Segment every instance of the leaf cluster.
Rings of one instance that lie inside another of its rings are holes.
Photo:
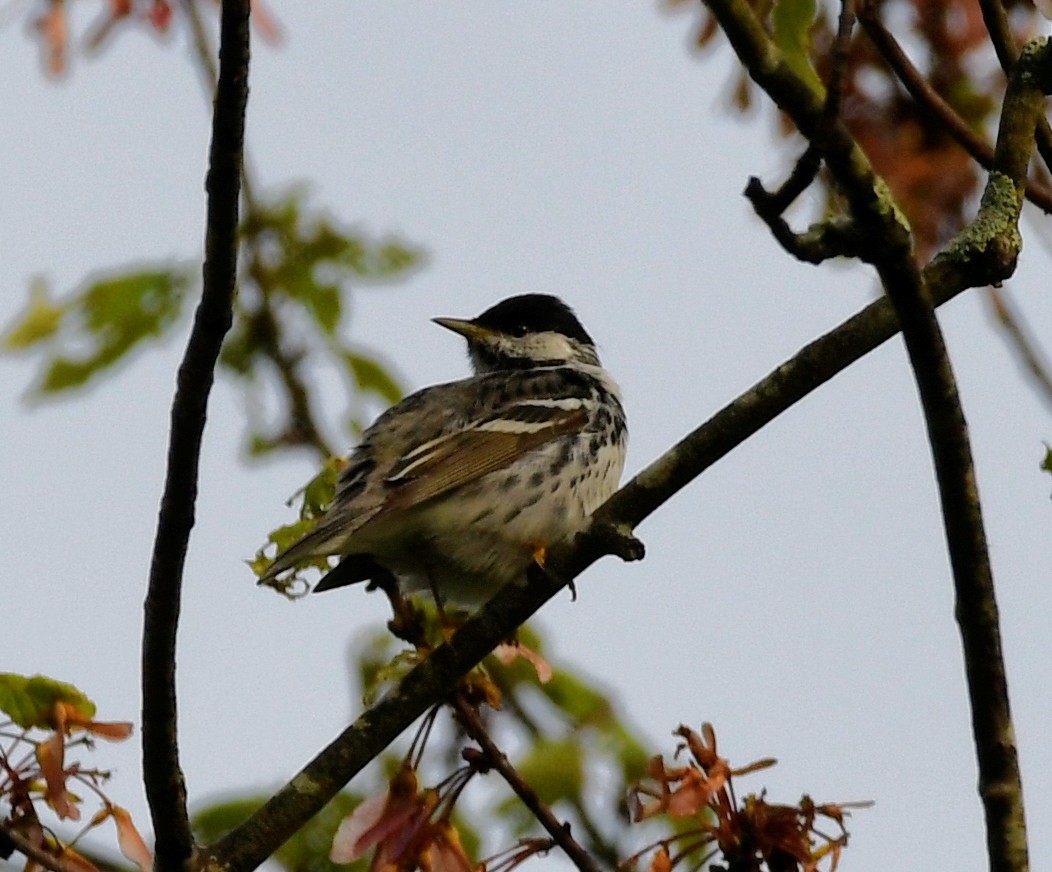
[[[234,323],[223,347],[220,365],[243,388],[248,412],[248,448],[256,456],[280,449],[307,445],[321,458],[332,454],[309,382],[315,370],[329,366],[342,374],[350,389],[345,425],[352,435],[361,431],[371,403],[387,405],[400,399],[403,389],[377,353],[345,338],[346,312],[354,289],[363,284],[386,284],[403,279],[423,261],[420,250],[392,237],[375,241],[308,206],[303,190],[294,190],[271,203],[249,207],[240,228],[243,254]],[[190,266],[160,262],[114,268],[65,294],[57,296],[43,278],[32,282],[25,307],[0,337],[0,352],[32,355],[39,369],[29,396],[34,399],[61,396],[100,382],[136,351],[164,340],[185,323],[188,307],[201,290]],[[282,407],[283,422],[264,410],[268,403]]]
[[[81,747],[92,749],[95,736],[116,742],[131,736],[131,723],[94,721],[96,705],[75,686],[39,675],[30,677],[0,672],[0,709],[10,720],[0,722],[0,808],[7,808],[0,816],[0,856],[8,856],[15,847],[31,858],[27,868],[54,863],[73,872],[98,872],[94,864],[74,847],[82,836],[110,819],[115,823],[120,851],[145,872],[152,868],[152,857],[126,809],[110,801],[101,788],[110,774],[69,759],[70,750]],[[49,809],[58,820],[80,821],[84,799],[76,790],[85,789],[95,796],[100,806],[75,838],[63,841],[40,817],[41,809]]]
[[[39,359],[38,377],[30,395],[40,398],[81,388],[129,357],[132,352],[146,342],[164,337],[181,316],[192,284],[189,270],[185,267],[159,265],[146,269],[130,268],[88,281],[84,286],[56,300],[45,280],[39,278],[33,282],[25,309],[3,335],[0,346],[6,352],[33,352]]]

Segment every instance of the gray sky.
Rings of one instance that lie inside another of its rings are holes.
[[[557,293],[575,306],[622,386],[632,428],[628,473],[638,469],[804,344],[868,302],[877,290],[870,272],[857,266],[814,269],[784,256],[739,195],[750,173],[776,184],[787,153],[766,111],[744,121],[726,108],[733,60],[725,48],[700,59],[687,52],[690,20],[645,3],[319,2],[282,8],[283,46],[255,45],[248,132],[252,165],[264,186],[309,182],[315,203],[371,233],[398,232],[430,250],[430,265],[405,284],[357,292],[349,336],[384,353],[409,388],[462,376],[468,369],[460,341],[428,323],[435,315],[472,315],[504,296],[529,290]],[[800,404],[707,473],[641,527],[649,555],[643,564],[601,563],[580,580],[578,602],[561,596],[541,613],[555,663],[574,663],[620,693],[624,708],[657,753],[673,750],[672,728],[711,720],[732,763],[775,755],[780,765],[742,784],[780,801],[874,799],[876,807],[855,814],[844,869],[985,869],[983,834],[952,590],[923,421],[901,343],[894,340]],[[32,370],[23,360],[0,359],[0,550],[7,564],[0,670],[48,674],[77,684],[97,701],[101,718],[137,720],[141,604],[163,470],[168,410],[186,324],[175,340],[147,353],[82,399],[30,408],[20,402]],[[65,82],[44,81],[33,45],[18,24],[0,30],[3,123],[0,127],[0,320],[14,317],[35,274],[65,291],[90,270],[161,257],[193,258],[201,248],[208,113],[181,35],[162,46],[140,31],[121,33],[101,58],[77,57]],[[187,566],[179,667],[183,759],[192,802],[233,787],[277,786],[361,709],[347,681],[346,651],[356,629],[385,621],[382,599],[352,589],[293,604],[257,587],[244,564],[268,530],[290,517],[284,501],[312,471],[306,458],[246,466],[238,460],[243,408],[231,384],[220,382],[213,396],[204,453],[198,519]],[[1046,747],[1052,601],[1048,583],[1052,479],[1037,470],[1052,423],[994,329],[981,293],[974,292],[941,311],[971,427],[995,570],[1026,793],[1034,869],[1052,866],[1052,758]],[[1027,247],[1009,291],[1037,334],[1050,337],[1048,220],[1029,213]],[[110,793],[146,825],[136,743],[96,755],[117,770]],[[342,385],[329,378],[329,412],[343,409]]]

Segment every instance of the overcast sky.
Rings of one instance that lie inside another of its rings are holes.
[[[411,389],[468,372],[462,342],[428,322],[433,315],[470,316],[513,292],[556,292],[575,307],[623,389],[631,429],[630,475],[810,340],[874,298],[873,274],[858,266],[810,268],[784,256],[740,194],[751,173],[777,184],[789,154],[768,111],[744,119],[727,109],[735,62],[725,48],[699,59],[688,50],[692,18],[663,14],[655,3],[317,2],[282,7],[284,45],[255,45],[248,127],[251,164],[264,187],[309,183],[316,203],[371,234],[399,233],[429,250],[429,265],[405,284],[357,291],[347,329],[354,341],[380,350]],[[642,565],[605,560],[579,580],[579,601],[556,598],[539,618],[558,663],[575,663],[618,694],[655,753],[672,751],[674,727],[711,720],[732,763],[776,755],[781,764],[744,784],[778,801],[875,799],[875,808],[854,815],[844,869],[985,869],[984,839],[953,595],[923,419],[901,343],[896,339],[839,376],[718,464],[640,527],[649,554]],[[51,675],[75,683],[97,700],[101,718],[138,720],[141,605],[163,471],[168,411],[187,326],[79,399],[30,407],[21,400],[34,372],[24,359],[0,358],[0,551],[6,563],[0,670]],[[34,46],[17,20],[0,30],[0,185],[0,322],[17,314],[33,275],[65,291],[92,270],[159,258],[193,259],[201,249],[209,114],[182,35],[162,44],[140,31],[121,32],[101,58],[78,57],[64,82],[45,81]],[[243,561],[288,513],[283,502],[312,471],[307,457],[253,465],[240,461],[243,409],[234,387],[221,380],[211,399],[196,526],[187,565],[179,666],[183,760],[192,803],[233,787],[276,787],[361,711],[345,667],[353,633],[386,620],[384,602],[355,588],[292,604],[256,586]],[[1048,754],[1052,607],[1049,554],[1052,478],[1037,470],[1052,423],[994,328],[982,293],[973,292],[940,310],[971,428],[999,595],[1010,687],[1025,781],[1033,868],[1052,867],[1052,754]],[[1048,219],[1028,213],[1028,244],[1009,292],[1036,334],[1050,338]],[[110,793],[147,823],[134,742],[98,755],[117,770]],[[331,415],[345,408],[340,381],[326,381]]]

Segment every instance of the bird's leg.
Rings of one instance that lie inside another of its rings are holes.
[[[536,541],[531,544],[531,551],[534,562],[539,570],[546,576],[557,581],[562,581],[569,590],[571,594],[571,601],[576,601],[577,595],[574,579],[564,580],[560,578],[546,565],[546,561],[548,549],[547,543],[540,541]]]
[[[428,571],[427,575],[428,579],[428,586],[432,595],[435,604],[442,636],[448,641],[454,631],[458,628],[458,624],[448,616],[445,609],[443,599],[439,591],[432,572]]]
[[[370,580],[370,587],[382,590],[387,597],[392,609],[393,617],[387,622],[387,627],[394,636],[417,648],[426,647],[426,636],[421,613],[413,605],[411,601],[402,595],[394,575],[381,567]]]

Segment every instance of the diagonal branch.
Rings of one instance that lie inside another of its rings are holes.
[[[231,324],[232,302],[236,274],[238,207],[247,86],[249,43],[248,24],[249,0],[223,0],[219,82],[215,101],[209,171],[206,182],[208,207],[202,294],[179,373],[171,414],[171,428],[165,484],[160,507],[144,611],[142,663],[144,781],[156,837],[156,863],[161,872],[183,868],[194,848],[187,815],[185,786],[178,758],[175,654],[183,568],[194,517],[200,450],[209,394],[222,341]]]
[[[990,287],[988,295],[996,316],[1002,327],[1009,343],[1017,354],[1020,363],[1030,375],[1036,391],[1052,411],[1052,369],[1044,358],[1042,351],[1035,339],[1029,333],[1021,316],[1015,309],[1002,289]]]
[[[243,824],[203,851],[205,868],[218,872],[247,872],[257,867],[343,788],[362,768],[435,703],[444,700],[463,676],[565,585],[547,573],[535,573],[528,586],[508,585],[454,635],[404,678],[397,689],[361,715]],[[671,448],[629,482],[597,512],[594,529],[633,528],[697,476],[791,406],[893,336],[898,330],[893,310],[887,300],[877,301],[804,349]],[[571,546],[554,549],[545,562],[565,580],[572,579],[613,548],[601,533],[581,536]],[[943,303],[964,288],[950,288],[937,299]]]

